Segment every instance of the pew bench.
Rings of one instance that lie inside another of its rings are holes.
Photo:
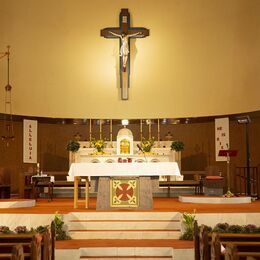
[[[217,260],[224,256],[221,253],[221,243],[224,247],[229,244],[235,245],[238,250],[245,252],[245,251],[260,252],[260,234],[254,234],[252,233],[248,234],[236,233],[238,234],[230,233],[220,233],[212,232],[214,233],[209,233],[205,226],[198,227],[197,221],[195,221],[194,226],[194,240],[195,260],[205,259],[213,259]]]
[[[42,259],[47,260],[55,260],[55,253],[54,255],[55,248],[55,225],[53,220],[50,227],[49,225],[46,230],[42,233],[37,233],[31,232],[33,233],[17,234],[0,234],[0,259],[3,258],[7,259],[11,257],[12,250],[15,245],[19,244],[23,247],[24,255],[27,258],[40,260],[42,255]]]

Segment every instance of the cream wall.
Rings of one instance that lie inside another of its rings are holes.
[[[11,83],[13,87],[13,114],[54,117],[91,118],[136,118],[183,117],[226,114],[260,110],[260,0],[133,0],[94,0],[0,0],[0,51],[4,51],[7,44],[11,44]],[[106,39],[100,36],[100,29],[110,26],[118,26],[120,8],[129,8],[133,26],[143,26],[150,29],[150,36],[143,39],[131,40],[131,84],[129,101],[121,101],[118,89],[118,55],[119,45],[118,40]],[[0,60],[0,108],[0,112],[4,112],[4,93],[6,65],[5,60]]]

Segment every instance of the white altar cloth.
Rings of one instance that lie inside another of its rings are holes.
[[[89,176],[87,177],[96,176],[100,177],[103,176],[158,176],[162,175],[169,176],[175,175],[180,176],[180,173],[178,165],[176,162],[163,162],[151,163],[146,163],[72,163],[68,174],[70,177],[79,176]]]

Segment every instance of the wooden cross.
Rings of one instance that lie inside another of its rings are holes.
[[[119,58],[120,60],[120,76],[121,98],[123,100],[128,100],[128,89],[130,85],[129,83],[130,69],[130,38],[141,38],[149,36],[149,30],[145,28],[141,27],[130,27],[130,15],[127,9],[121,9],[119,20],[120,18],[120,23],[119,27],[113,27],[105,28],[101,30],[101,36],[108,38],[119,38],[120,42]]]

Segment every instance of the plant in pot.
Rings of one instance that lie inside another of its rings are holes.
[[[173,150],[177,152],[179,152],[183,150],[184,150],[184,143],[181,141],[173,141],[171,145],[171,150]]]
[[[74,140],[70,140],[67,145],[66,150],[67,148],[67,151],[71,152],[69,156],[71,157],[69,159],[70,163],[70,164],[74,162],[75,160],[75,153],[79,150],[80,146],[80,143],[79,142]]]
[[[67,151],[76,152],[78,151],[80,147],[80,143],[79,142],[74,140],[70,140],[68,144],[67,145]]]
[[[181,141],[176,140],[178,141],[173,141],[171,145],[171,150],[176,152],[175,155],[175,159],[179,166],[179,167],[181,171],[181,151],[184,150],[184,143]]]
[[[195,215],[196,211],[194,210],[193,214],[191,213],[183,213],[182,218],[182,224],[184,227],[184,231],[180,238],[180,239],[185,240],[193,240],[194,233],[194,229]]]

